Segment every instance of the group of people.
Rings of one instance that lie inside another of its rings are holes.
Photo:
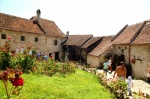
[[[49,57],[47,54],[43,54],[40,52],[36,54],[36,58],[38,59],[42,58],[42,60],[48,60],[48,58],[53,59],[52,53],[49,54]]]
[[[120,62],[120,66],[117,66],[115,71],[113,75],[113,79],[114,78],[120,79],[126,81],[126,68],[124,66],[124,62]],[[103,64],[104,76],[107,77],[107,73],[109,69],[110,70],[112,74],[112,58],[110,58],[110,59],[105,61]],[[132,77],[130,76],[128,76],[127,82],[128,88],[128,92],[130,96],[131,94],[131,87],[133,87]]]

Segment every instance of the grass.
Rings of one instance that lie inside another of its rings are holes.
[[[70,74],[64,77],[59,75],[50,77],[43,75],[24,74],[20,77],[23,77],[25,81],[23,88],[21,91],[21,97],[24,97],[24,99],[115,99],[115,97],[103,86],[99,83],[99,81],[98,77],[93,74],[77,69],[75,74]],[[4,97],[5,91],[1,81],[0,82],[0,97]]]

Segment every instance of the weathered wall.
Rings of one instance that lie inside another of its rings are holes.
[[[88,64],[93,67],[99,67],[99,57],[97,56],[98,57],[91,55],[88,54],[87,57],[87,64]]]
[[[103,67],[103,63],[105,62],[105,58],[104,57],[107,53],[111,53],[111,49],[109,49],[101,55],[100,56],[96,56],[90,55],[88,53],[87,58],[87,64],[88,64],[95,67]]]
[[[135,56],[136,62],[135,63],[131,63],[132,65],[132,75],[136,78],[144,78],[145,80],[145,74],[144,73],[147,68],[150,67],[150,44],[146,45],[133,45],[129,48],[131,48],[131,53],[130,51],[131,55],[131,59],[133,59]],[[140,59],[142,60],[139,60]]]
[[[24,47],[29,46],[27,45],[32,44],[32,48],[34,48],[43,53],[43,54],[47,54],[52,53],[52,54],[55,58],[55,53],[53,52],[59,52],[59,57],[62,58],[62,48],[61,46],[62,38],[58,37],[53,37],[45,35],[37,34],[30,33],[18,32],[13,31],[1,30],[0,33],[0,46],[3,46],[6,40],[7,40],[7,37],[6,38],[6,39],[1,39],[1,34],[6,34],[6,36],[11,36],[9,37],[11,37],[11,41],[13,50],[19,49],[19,48],[23,46]],[[21,36],[25,36],[25,41],[21,41]],[[57,40],[57,45],[54,45],[54,40]],[[38,39],[38,42],[35,42],[35,37],[39,38]]]
[[[125,57],[125,61],[123,61],[127,64],[129,64],[129,45],[114,45],[114,47],[113,51],[114,49],[113,54],[114,55],[116,55],[114,54],[119,55],[123,54]]]

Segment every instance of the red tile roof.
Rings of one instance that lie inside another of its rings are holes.
[[[90,54],[88,55],[99,56],[105,52],[106,50],[112,46],[112,44],[111,40],[113,36],[104,36],[102,40],[98,46],[89,53]]]
[[[142,26],[144,22],[140,23],[138,23],[133,25],[127,26],[122,32],[121,34],[120,32],[120,36],[119,34],[117,38],[116,36],[116,39],[113,40],[113,44],[127,44],[131,43],[131,41],[134,36]]]
[[[65,35],[59,28],[55,23],[54,21],[49,20],[41,18],[40,17],[39,21],[37,21],[42,28],[46,33],[46,35],[54,36],[65,37]],[[34,21],[38,19],[36,17],[32,17],[32,18],[30,19]]]
[[[40,34],[45,34],[51,36],[65,37],[65,35],[58,27],[55,23],[55,22],[48,20],[40,18],[40,19],[39,23],[36,22],[35,24],[34,18],[33,16],[30,20],[14,16],[2,13],[0,13],[0,29],[9,30],[11,30],[21,32],[35,33]]]
[[[138,36],[136,38],[132,43],[133,44],[150,44],[150,21],[147,21],[143,28],[140,32]]]
[[[0,13],[0,29],[8,30],[12,30],[22,32],[27,32],[32,33],[43,34],[43,33],[39,27],[35,24],[34,25],[32,20],[29,20],[18,17],[6,14]]]
[[[93,35],[69,35],[68,39],[66,41],[63,45],[77,46],[79,47],[83,45],[86,41],[93,37]]]
[[[86,48],[93,44],[94,43],[102,38],[103,37],[92,37],[92,38],[88,40],[85,44],[83,44],[81,48]]]

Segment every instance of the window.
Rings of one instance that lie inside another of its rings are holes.
[[[21,41],[25,41],[25,36],[21,36]]]
[[[54,45],[57,45],[57,40],[54,40]]]
[[[2,34],[1,37],[1,39],[6,39],[6,34]]]
[[[35,42],[38,42],[38,38],[36,36],[35,38]]]

